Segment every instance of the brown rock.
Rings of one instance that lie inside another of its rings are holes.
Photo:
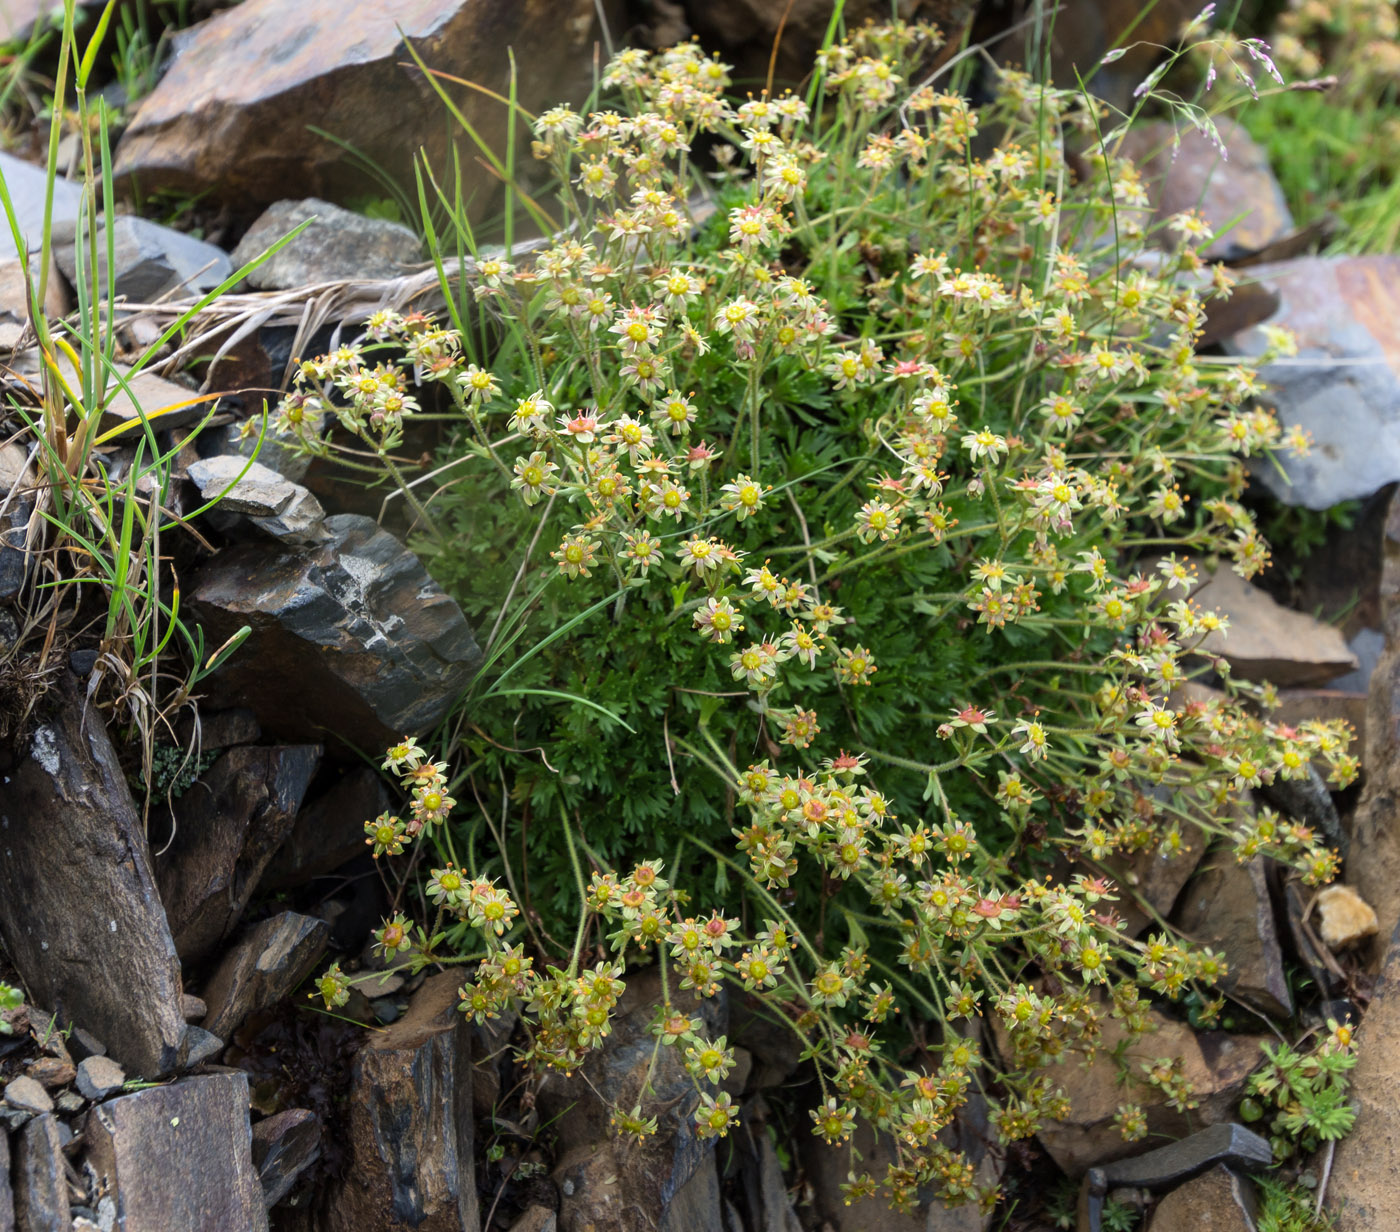
[[[69,1232],[70,1222],[60,1123],[51,1112],[34,1118],[27,1124],[19,1137],[14,1172],[14,1197],[15,1225],[19,1232]]]
[[[1240,866],[1229,851],[1215,851],[1208,859],[1206,868],[1195,876],[1183,892],[1172,922],[1188,937],[1225,955],[1229,970],[1219,987],[1264,1013],[1288,1017],[1293,1011],[1267,879],[1267,862],[1260,856]]]
[[[734,64],[736,80],[766,82],[779,24],[783,20],[774,76],[777,89],[796,86],[812,71],[814,53],[822,46],[834,7],[833,0],[797,0],[779,5],[768,0],[725,0],[724,4],[705,0],[683,0],[685,22],[708,45],[722,48],[726,62]],[[937,23],[946,41],[927,67],[932,70],[957,48],[977,6],[972,0],[916,0],[900,4],[899,15],[908,20],[925,20]],[[854,31],[867,22],[889,22],[892,8],[879,0],[848,0],[842,11],[847,28]]]
[[[464,1016],[457,1010],[460,974],[450,971],[430,977],[414,996],[404,1017],[370,1039],[355,1061],[349,1105],[348,1149],[350,1161],[344,1177],[327,1196],[320,1228],[327,1232],[399,1232],[477,1232],[480,1220],[474,1174],[470,1033]]]
[[[1176,143],[1177,130],[1169,121],[1134,126],[1125,137],[1118,152],[1134,162],[1145,179],[1158,224],[1180,212],[1198,209],[1217,236],[1201,254],[1209,260],[1233,261],[1254,252],[1292,232],[1293,221],[1280,185],[1274,176],[1266,153],[1236,121],[1220,120],[1218,130],[1229,157],[1224,158],[1211,141],[1187,124]],[[1277,295],[1265,287],[1262,292],[1277,304]]]
[[[26,1073],[44,1087],[51,1090],[61,1087],[73,1082],[76,1076],[76,1068],[71,1059],[55,1057],[42,1057],[26,1064]]]
[[[114,1056],[134,1072],[153,1078],[175,1066],[184,1033],[178,960],[151,872],[141,821],[99,712],[88,709],[69,676],[55,693],[57,705],[42,717],[29,738],[8,754],[0,779],[0,925],[7,951],[35,1000],[56,1010],[61,1025],[77,1020],[103,1040]]]
[[[1111,905],[1124,921],[1123,935],[1132,938],[1169,916],[1182,890],[1198,867],[1204,854],[1206,841],[1198,831],[1184,836],[1181,850],[1173,856],[1164,855],[1154,847],[1136,853],[1131,857],[1118,853],[1103,862],[1103,867],[1117,886],[1118,900]]]
[[[1374,1232],[1391,1222],[1400,1185],[1400,932],[1392,936],[1380,979],[1357,1034],[1358,1061],[1349,1081],[1350,1097],[1358,1112],[1355,1127],[1336,1147],[1326,1205],[1335,1213],[1338,1232]]]
[[[530,1205],[511,1226],[509,1232],[557,1232],[557,1213],[551,1208],[539,1205]]]
[[[1337,629],[1304,614],[1282,607],[1266,592],[1243,579],[1228,566],[1222,566],[1191,595],[1192,602],[1205,609],[1215,610],[1230,619],[1227,631],[1209,633],[1200,647],[1202,652],[1223,657],[1236,675],[1249,680],[1266,680],[1280,686],[1316,685],[1355,669],[1358,661]]]
[[[241,941],[227,952],[204,992],[210,1008],[202,1027],[226,1040],[249,1015],[275,1004],[293,990],[312,969],[326,949],[331,928],[322,920],[288,911],[260,923]]]
[[[208,1007],[204,1000],[191,994],[182,995],[181,1002],[182,1014],[187,1022],[202,1020],[208,1014]]]
[[[11,1155],[9,1135],[0,1131],[0,1232],[14,1232],[15,1226],[14,1192],[11,1181]]]
[[[1382,569],[1379,593],[1385,648],[1370,678],[1364,742],[1360,751],[1367,774],[1351,825],[1352,849],[1357,856],[1348,863],[1347,877],[1360,896],[1376,908],[1380,940],[1362,950],[1373,970],[1381,964],[1388,941],[1400,920],[1400,827],[1395,822],[1400,813],[1400,499],[1392,498],[1382,541]]]
[[[227,1071],[130,1093],[97,1105],[89,1115],[85,1134],[90,1160],[102,1191],[115,1195],[119,1225],[128,1229],[235,1229],[264,1232],[267,1226],[261,1187],[252,1161],[246,1073]]]
[[[265,1205],[270,1209],[290,1193],[303,1172],[321,1156],[322,1130],[316,1114],[306,1109],[289,1109],[258,1122],[252,1129],[252,1155],[262,1185]]]
[[[458,606],[433,582],[415,556],[367,517],[341,514],[324,520],[332,538],[313,549],[291,549],[272,544],[248,544],[218,553],[193,580],[192,606],[210,645],[217,645],[247,623],[254,633],[216,676],[224,689],[255,706],[264,731],[277,735],[327,731],[360,749],[380,749],[408,733],[425,731],[440,720],[475,674],[482,655]]]
[[[97,1055],[83,1059],[78,1068],[77,1083],[79,1091],[85,1098],[95,1101],[103,1099],[121,1089],[126,1080],[126,1075],[120,1066],[108,1057]]]
[[[1078,1179],[1089,1167],[1143,1152],[1144,1143],[1125,1143],[1113,1118],[1120,1104],[1133,1102],[1145,1108],[1149,1145],[1227,1120],[1248,1076],[1262,1058],[1260,1045],[1265,1037],[1219,1032],[1195,1032],[1191,1027],[1154,1011],[1149,1015],[1155,1029],[1117,1055],[1127,1036],[1117,1019],[1106,1019],[1095,1060],[1087,1064],[1075,1054],[1050,1073],[1051,1080],[1063,1088],[1071,1103],[1071,1119],[1044,1127],[1039,1134],[1040,1143],[1064,1172]],[[1143,1083],[1144,1067],[1162,1058],[1181,1058],[1183,1076],[1193,1087],[1200,1106],[1186,1114],[1167,1107],[1160,1091]],[[1121,1085],[1120,1072],[1125,1066],[1129,1081]]]
[[[1148,1232],[1256,1232],[1257,1198],[1252,1182],[1221,1165],[1187,1182],[1167,1195],[1158,1203],[1148,1226]]]
[[[412,182],[413,158],[422,147],[435,170],[449,166],[445,106],[412,62],[399,31],[429,66],[505,94],[510,86],[509,48],[515,48],[520,103],[531,110],[588,94],[599,25],[593,0],[404,0],[392,5],[306,0],[289,22],[284,0],[247,0],[195,27],[186,35],[169,70],[135,113],[118,146],[114,171],[126,191],[208,194],[241,207],[283,199],[289,188],[335,200],[364,195],[364,175],[335,144],[311,132],[312,126],[354,143],[357,153],[385,167],[399,182]],[[506,146],[508,110],[476,91],[453,89],[454,101],[485,142],[496,151]],[[479,151],[463,137],[462,165],[469,165]],[[487,210],[494,194],[481,192],[476,207]]]
[[[200,785],[175,801],[175,831],[157,864],[157,878],[180,956],[188,963],[205,957],[236,925],[265,868],[288,831],[321,756],[319,744],[268,747],[238,747],[224,754],[202,777]]]
[[[1326,722],[1337,719],[1345,721],[1358,736],[1357,748],[1365,749],[1367,710],[1367,693],[1342,690],[1301,688],[1278,690],[1279,705],[1269,716],[1273,722],[1294,726],[1306,721],[1314,720]]]
[[[1344,948],[1378,934],[1378,919],[1375,910],[1349,886],[1334,883],[1318,893],[1317,908],[1319,919],[1319,933],[1323,941],[1334,950]]]
[[[1056,86],[1076,88],[1081,75],[1096,94],[1123,108],[1130,106],[1132,92],[1160,57],[1162,45],[1175,45],[1180,26],[1201,10],[1194,0],[1162,0],[1148,7],[1134,0],[1061,0],[1048,32],[1052,75]],[[1036,30],[1029,27],[1021,38],[1006,39],[997,44],[999,59],[1021,65],[1034,64]],[[999,34],[998,23],[1004,28],[1005,18],[999,14],[976,26],[975,35],[984,36]],[[1124,56],[1094,74],[1093,70],[1105,53],[1121,47]]]

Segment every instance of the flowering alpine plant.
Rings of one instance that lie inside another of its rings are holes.
[[[423,856],[425,919],[395,913],[376,939],[398,966],[463,963],[462,1009],[477,1020],[522,1011],[530,1062],[571,1072],[607,1037],[629,964],[661,965],[656,1047],[675,1047],[696,1083],[696,1132],[722,1136],[739,1114],[721,1087],[735,1051],[689,1016],[680,998],[751,994],[804,1041],[818,1087],[812,1131],[837,1144],[867,1120],[895,1144],[888,1174],[871,1178],[852,1152],[848,1190],[909,1206],[929,1186],[949,1202],[996,1200],[939,1134],[973,1092],[992,1093],[991,1125],[1009,1143],[1068,1113],[1056,1066],[1069,1054],[1092,1054],[1107,1017],[1139,1036],[1153,1002],[1197,994],[1209,1022],[1226,959],[1159,930],[1130,936],[1116,907],[1115,861],[1215,842],[1293,865],[1310,884],[1330,878],[1337,858],[1308,828],[1253,804],[1250,789],[1322,770],[1342,786],[1358,773],[1342,724],[1272,722],[1270,689],[1234,680],[1217,652],[1227,621],[1191,599],[1208,568],[1258,574],[1270,553],[1241,499],[1251,462],[1307,443],[1281,431],[1251,367],[1196,354],[1208,301],[1229,296],[1232,276],[1198,256],[1211,231],[1194,213],[1152,227],[1143,184],[1100,103],[997,67],[992,100],[978,108],[927,68],[941,41],[929,25],[870,27],[820,53],[807,92],[731,98],[728,67],[692,46],[620,53],[605,71],[606,104],[585,114],[557,106],[534,119],[534,153],[558,179],[558,217],[530,202],[555,237],[527,253],[477,251],[468,303],[444,266],[451,323],[383,310],[357,342],[303,365],[272,426],[306,452],[380,458],[409,500],[428,562],[487,628],[487,667],[436,759],[410,738],[387,754],[410,804],[366,825],[376,856]],[[396,448],[428,406],[462,425],[428,479],[406,482]],[[658,1124],[641,1089],[614,1112],[618,1131],[644,1139]],[[1137,1076],[1185,1108],[1191,1089],[1169,1057]],[[559,902],[574,894],[574,944],[553,944]],[[319,984],[329,1004],[345,1000],[353,977],[334,967]],[[1118,1120],[1129,1138],[1146,1131],[1140,1107],[1126,1102]],[[483,824],[499,849],[486,859],[475,848]]]

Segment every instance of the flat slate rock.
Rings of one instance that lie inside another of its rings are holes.
[[[122,769],[99,711],[87,708],[75,682],[65,673],[27,739],[8,752],[0,777],[0,886],[28,887],[24,893],[0,892],[0,929],[7,951],[37,1003],[52,1007],[63,1025],[76,1021],[94,1033],[130,1072],[154,1079],[176,1065],[184,1035],[179,962],[150,867],[145,835]]]
[[[95,1101],[101,1100],[121,1089],[127,1078],[122,1067],[110,1058],[98,1054],[84,1059],[77,1067],[76,1083],[79,1091],[85,1098]]]
[[[69,1206],[63,1154],[63,1129],[56,1116],[50,1113],[33,1118],[18,1136],[14,1169],[14,1200],[16,1223],[21,1232],[70,1232]]]
[[[270,256],[247,276],[248,283],[256,289],[298,288],[345,280],[389,279],[402,276],[411,266],[422,260],[422,243],[413,231],[397,222],[369,218],[316,198],[275,202],[259,217],[234,250],[232,262],[238,268],[254,260],[303,222],[309,224],[296,237]]]
[[[97,1105],[89,1115],[85,1131],[90,1159],[103,1191],[116,1194],[118,1226],[128,1232],[191,1230],[266,1232],[267,1223],[262,1187],[252,1161],[248,1079],[242,1072],[225,1072],[207,1076],[187,1077],[175,1083],[134,1092]]]
[[[324,920],[287,911],[261,922],[227,952],[205,989],[209,1010],[202,1027],[227,1040],[247,1016],[278,1003],[302,981],[323,954],[330,938],[330,927]]]
[[[217,246],[136,215],[118,215],[112,223],[113,275],[115,295],[132,303],[151,303],[169,294],[176,299],[193,299],[217,287],[231,276],[234,268],[227,254]],[[59,266],[71,284],[77,282],[76,220],[54,227],[54,246]],[[100,298],[105,299],[107,287],[107,240],[104,227],[99,226],[97,241],[97,283]],[[87,267],[89,249],[83,248],[84,280],[90,284],[91,272]]]
[[[34,164],[0,152],[0,171],[10,195],[21,234],[31,253],[39,251],[42,241],[46,177],[45,171]],[[76,221],[81,207],[81,189],[77,184],[58,176],[54,181],[53,222]],[[18,256],[10,227],[0,225],[0,258]]]
[[[308,1109],[289,1109],[259,1121],[252,1129],[252,1153],[262,1186],[265,1206],[270,1209],[290,1193],[303,1173],[320,1157],[322,1146],[322,1129],[318,1117]]]
[[[1280,307],[1265,324],[1286,327],[1298,337],[1298,355],[1264,367],[1260,374],[1269,387],[1267,401],[1276,407],[1284,427],[1299,425],[1312,435],[1315,445],[1307,458],[1281,457],[1283,476],[1270,464],[1255,466],[1256,477],[1282,502],[1321,511],[1343,500],[1363,498],[1400,479],[1400,256],[1375,255],[1346,257],[1307,257],[1257,266],[1249,273],[1280,296]],[[1261,355],[1269,345],[1261,325],[1237,335],[1226,348],[1244,357]]]
[[[195,574],[189,594],[193,615],[204,627],[208,644],[217,645],[247,623],[252,636],[214,677],[229,695],[253,706],[265,732],[295,738],[322,732],[362,749],[378,749],[408,733],[427,731],[443,718],[475,674],[483,656],[459,607],[430,577],[415,555],[370,518],[344,513],[325,519],[328,540],[309,548],[251,542],[220,552]]]

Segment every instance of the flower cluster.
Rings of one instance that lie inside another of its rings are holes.
[[[1270,552],[1242,499],[1248,460],[1307,443],[1282,431],[1251,367],[1197,354],[1208,301],[1230,294],[1232,277],[1200,256],[1212,235],[1196,213],[1152,223],[1142,178],[1109,138],[1071,165],[1070,144],[1105,129],[1097,103],[1003,68],[987,106],[911,81],[938,36],[927,26],[870,28],[821,54],[811,94],[728,98],[729,68],[694,47],[621,53],[606,70],[617,110],[550,109],[536,119],[534,153],[555,172],[567,227],[534,251],[478,255],[470,313],[445,324],[387,310],[373,315],[362,340],[303,366],[273,425],[308,451],[334,451],[330,421],[385,461],[428,396],[461,421],[454,454],[480,464],[454,482],[483,507],[508,502],[534,532],[509,594],[528,576],[536,612],[609,612],[617,674],[690,668],[667,687],[699,701],[692,731],[660,704],[644,720],[676,807],[669,839],[746,878],[752,912],[696,911],[650,858],[623,875],[596,858],[586,872],[561,815],[583,913],[569,964],[539,968],[525,950],[519,906],[490,879],[434,867],[427,897],[485,944],[462,1003],[478,1019],[523,1007],[535,1063],[570,1071],[608,1035],[629,959],[658,963],[668,994],[655,1023],[657,1047],[676,1047],[696,1084],[697,1131],[723,1135],[738,1112],[719,1086],[733,1053],[676,1005],[733,984],[760,996],[800,1033],[824,1087],[813,1132],[838,1144],[865,1118],[900,1144],[883,1189],[897,1205],[932,1185],[950,1202],[981,1198],[966,1160],[936,1140],[974,1090],[999,1083],[992,1120],[1004,1142],[1028,1137],[1067,1108],[1045,1069],[1071,1051],[1092,1052],[1108,1018],[1141,1035],[1152,997],[1208,996],[1226,962],[1166,935],[1128,936],[1105,867],[1121,857],[1213,840],[1292,863],[1313,883],[1332,876],[1336,857],[1308,827],[1253,806],[1253,788],[1322,771],[1343,785],[1359,770],[1343,724],[1272,722],[1272,692],[1229,671],[1227,622],[1194,599],[1205,568],[1258,574]],[[539,760],[550,740],[600,741],[563,724],[480,748],[507,783],[506,806],[532,796],[607,817],[616,804]],[[387,814],[366,826],[376,854],[396,854],[449,816],[445,768],[408,740],[387,761],[412,797],[407,821]],[[732,862],[688,826],[679,775],[694,767],[717,778],[741,859]],[[931,1007],[937,1030],[910,1066],[880,1048],[880,1026],[913,1000]],[[440,961],[436,925],[413,943],[398,916],[378,936],[382,951]],[[576,711],[610,713],[588,694],[598,683],[564,652],[547,671],[580,670]],[[1165,1062],[1141,1076],[1185,1108],[1192,1097]],[[619,1131],[643,1138],[656,1127],[641,1105],[613,1114]],[[1047,881],[1045,855],[1060,850],[1081,871]],[[983,1056],[973,1025],[994,1023],[999,1059]],[[519,694],[568,700],[554,675]],[[426,529],[435,500],[403,490]],[[510,340],[489,354],[479,341],[490,322]],[[803,930],[807,898],[815,915],[846,930]],[[1141,1113],[1125,1106],[1123,1133],[1141,1133]],[[876,1183],[853,1173],[847,1193],[858,1196]]]

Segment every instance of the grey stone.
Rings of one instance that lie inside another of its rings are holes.
[[[274,538],[291,546],[310,546],[330,538],[330,533],[325,526],[325,511],[315,496],[307,489],[299,487],[291,502],[276,517],[257,517],[253,519],[253,524]]]
[[[127,368],[117,366],[123,382],[110,377],[100,424],[101,435],[110,435],[112,442],[133,443],[144,434],[146,421],[155,431],[188,426],[200,421],[210,412],[210,404],[193,390],[144,370],[131,377]],[[149,449],[144,464],[150,466]]]
[[[182,995],[181,1001],[182,1015],[188,1023],[203,1019],[208,1013],[208,1008],[205,1000],[187,993]]]
[[[41,246],[45,205],[46,174],[43,169],[8,154],[0,153],[0,172],[12,201],[20,232],[30,252],[38,252]],[[55,224],[77,220],[81,207],[81,190],[78,185],[60,176],[54,182],[52,217]],[[4,225],[0,230],[0,258],[17,256],[10,227]]]
[[[556,1212],[551,1208],[537,1204],[529,1206],[511,1226],[508,1232],[557,1232],[558,1221]]]
[[[312,460],[309,455],[299,455],[290,448],[291,438],[279,436],[269,426],[260,439],[256,434],[243,437],[243,422],[235,422],[210,431],[201,437],[199,444],[202,454],[240,454],[245,457],[255,457],[258,462],[293,482],[300,482],[309,470]],[[326,412],[318,411],[306,416],[305,423],[308,434],[320,435],[324,430],[327,419]]]
[[[711,1232],[722,1225],[721,1190],[714,1152],[710,1152],[701,1161],[695,1172],[677,1191],[667,1205],[659,1226],[659,1232]]]
[[[442,719],[476,673],[482,655],[458,606],[434,583],[415,556],[369,518],[342,514],[325,519],[331,538],[314,549],[298,550],[271,544],[244,544],[218,554],[193,577],[189,601],[210,645],[217,645],[247,623],[253,631],[247,642],[216,675],[223,688],[254,706],[264,730],[276,734],[326,731],[363,750],[383,747],[407,733],[426,731]]]
[[[258,1122],[252,1129],[252,1155],[262,1185],[265,1206],[270,1209],[290,1193],[301,1175],[321,1156],[322,1130],[319,1120],[313,1112],[305,1109],[289,1109]]]
[[[230,1229],[265,1232],[267,1225],[262,1188],[252,1161],[247,1075],[230,1071],[211,1075],[185,1078],[175,1083],[127,1094],[98,1105],[89,1114],[86,1132],[89,1156],[101,1192],[115,1194],[118,1226],[127,1230]]]
[[[304,221],[310,225],[248,275],[248,284],[259,289],[299,288],[327,282],[394,278],[422,259],[422,244],[410,228],[391,221],[367,218],[317,198],[277,201],[258,218],[233,252],[232,262],[238,268],[250,262]]]
[[[218,1056],[224,1050],[225,1042],[221,1037],[198,1026],[191,1026],[187,1029],[182,1052],[181,1067],[191,1069]]]
[[[18,1232],[70,1232],[69,1206],[62,1149],[64,1144],[61,1124],[52,1113],[36,1116],[25,1127],[19,1139],[14,1170],[14,1193],[15,1221]]]
[[[480,1217],[475,1184],[469,1025],[457,1008],[460,974],[449,971],[430,977],[415,995],[406,1016],[370,1038],[354,1062],[346,1135],[349,1161],[344,1178],[331,1187],[319,1227],[324,1232],[410,1232],[478,1232]]]
[[[35,1113],[45,1113],[52,1112],[54,1107],[52,1098],[42,1084],[31,1076],[19,1076],[9,1081],[4,1090],[4,1100],[9,1106],[23,1111]]]
[[[180,966],[151,871],[142,823],[99,711],[87,708],[74,680],[66,675],[48,697],[29,738],[7,752],[0,776],[0,925],[7,951],[36,1001],[54,1008],[61,1024],[84,1022],[130,1071],[154,1078],[175,1064],[185,1027],[180,1008]]]
[[[1243,1126],[1232,1123],[1220,1123],[1202,1130],[1178,1141],[1134,1157],[1118,1160],[1090,1171],[1087,1178],[1092,1187],[1102,1183],[1104,1188],[1133,1187],[1156,1191],[1175,1186],[1219,1164],[1246,1170],[1269,1168],[1273,1164],[1272,1151],[1268,1141]]]
[[[275,471],[240,455],[223,455],[194,461],[188,469],[189,477],[199,489],[204,502],[217,501],[220,510],[262,518],[274,518],[288,508],[302,489],[285,479]]]
[[[227,1040],[247,1016],[277,1003],[301,982],[325,952],[331,928],[322,920],[288,911],[262,922],[226,954],[205,989],[210,1009],[203,1026]]]
[[[217,246],[135,215],[118,215],[112,222],[113,272],[115,295],[132,303],[151,303],[170,293],[175,299],[197,298],[227,280],[235,270],[226,253]],[[58,264],[71,283],[77,284],[76,219],[54,228],[54,247]],[[107,287],[107,231],[100,221],[96,239],[99,298],[105,298]],[[84,282],[90,282],[89,248],[83,243]]]
[[[1281,457],[1285,479],[1270,464],[1256,467],[1257,478],[1283,503],[1321,510],[1344,500],[1363,498],[1400,478],[1400,375],[1391,359],[1400,349],[1400,256],[1309,257],[1256,267],[1251,274],[1278,292],[1282,305],[1266,324],[1288,327],[1298,337],[1298,357],[1265,366],[1260,374],[1269,385],[1268,402],[1275,405],[1284,426],[1299,425],[1311,433],[1316,444],[1307,458]],[[1246,357],[1261,355],[1269,344],[1260,326],[1236,336],[1228,349]]]
[[[84,1059],[78,1066],[76,1083],[80,1093],[89,1100],[101,1100],[121,1089],[126,1080],[125,1072],[116,1062],[104,1056],[96,1055]]]
[[[199,786],[181,795],[174,807],[175,831],[157,862],[157,880],[178,951],[185,961],[199,961],[235,928],[268,862],[288,832],[322,754],[319,744],[264,747],[239,746],[224,753],[202,777]]]

